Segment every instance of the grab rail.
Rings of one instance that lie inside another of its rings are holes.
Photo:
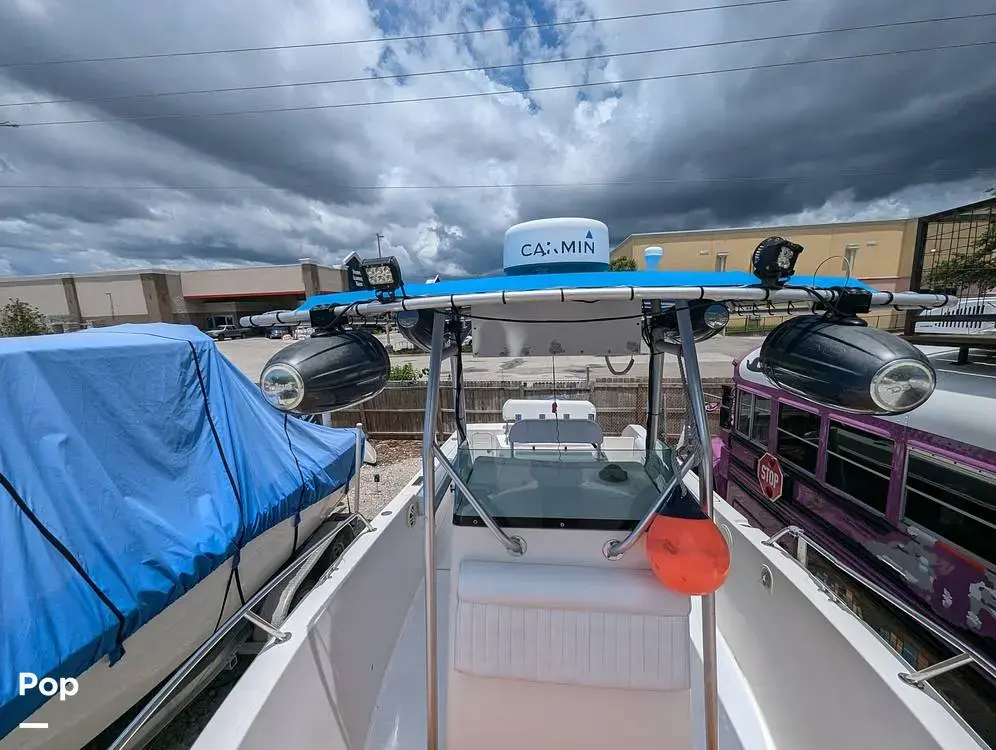
[[[838,558],[813,539],[800,527],[791,525],[781,529],[761,543],[789,554],[786,550],[775,543],[784,536],[790,534],[816,551],[838,568],[914,620],[948,645],[961,653],[918,671],[901,673],[897,676],[904,681],[919,688],[927,680],[973,662],[995,679],[996,677],[996,664],[967,642],[937,625],[901,600]],[[811,575],[813,575],[799,560],[793,559]],[[839,598],[831,592],[834,597]]]
[[[623,540],[611,539],[604,544],[602,550],[604,556],[609,560],[618,560],[633,546],[650,525],[654,518],[669,499],[689,470],[700,463],[699,452],[695,452],[678,466],[656,501],[651,506],[636,527]]]
[[[257,604],[305,565],[322,554],[340,532],[358,520],[362,525],[362,529],[356,533],[347,550],[365,533],[374,530],[366,518],[359,513],[359,497],[360,471],[362,464],[362,447],[364,438],[361,424],[357,424],[354,476],[355,485],[354,498],[354,507],[350,510],[347,497],[347,517],[341,521],[315,544],[311,551],[292,562],[265,584],[215,631],[171,676],[166,683],[132,720],[108,750],[122,750],[137,734],[146,723],[165,703],[175,690],[213,648],[242,620],[248,621],[268,634],[278,644],[290,640],[291,634],[276,627],[252,611]]]
[[[468,487],[452,464],[437,445],[433,444],[431,450],[444,472],[456,487],[467,499],[487,527],[505,549],[513,556],[522,556],[526,550],[524,540],[520,537],[507,535],[494,520]]]

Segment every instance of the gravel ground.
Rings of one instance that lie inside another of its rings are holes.
[[[361,470],[360,495],[360,509],[366,518],[373,518],[396,496],[399,491],[409,483],[421,467],[421,457],[417,455],[413,457],[403,458],[387,465],[381,459],[376,466],[364,465]]]
[[[375,467],[364,463],[361,469],[360,492],[360,510],[368,519],[376,516],[413,477],[421,469],[421,441],[390,440],[372,441],[378,455],[378,463]],[[175,719],[147,746],[145,750],[189,750],[206,724],[251,662],[250,657],[240,656],[234,669],[224,672],[181,714]],[[116,731],[108,731],[86,746],[85,750],[104,750],[127,724],[126,719],[116,725]]]

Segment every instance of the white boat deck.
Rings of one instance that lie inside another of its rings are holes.
[[[453,493],[446,492],[437,510],[435,535],[439,742],[447,750],[546,750],[618,747],[703,748],[702,645],[699,602],[663,589],[650,573],[642,540],[618,561],[608,561],[600,551],[606,540],[622,534],[594,529],[509,528],[527,542],[527,555],[513,558],[484,526],[453,526]],[[819,750],[901,748],[905,750],[978,750],[985,747],[929,687],[920,690],[898,679],[907,666],[866,625],[825,595],[802,566],[781,549],[761,544],[767,538],[720,498],[716,502],[717,521],[731,541],[732,569],[717,595],[719,727],[721,750]],[[414,484],[402,492],[344,556],[340,568],[293,612],[283,625],[291,640],[270,646],[254,662],[194,746],[194,750],[271,750],[276,746],[307,750],[420,750],[426,746],[425,631],[423,583],[423,517],[409,516],[419,488]],[[497,436],[504,425],[473,426]],[[685,483],[694,490],[698,480],[690,474]],[[453,438],[442,449],[454,456]]]

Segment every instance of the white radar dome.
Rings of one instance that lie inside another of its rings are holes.
[[[504,245],[504,268],[506,275],[567,272],[603,271],[608,269],[610,257],[608,227],[600,221],[583,218],[553,218],[525,222],[512,226],[506,231]]]

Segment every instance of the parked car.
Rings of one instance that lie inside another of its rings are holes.
[[[314,328],[310,326],[299,326],[297,330],[297,334],[299,339],[303,339],[310,338],[314,335]]]
[[[216,328],[206,331],[207,335],[216,340],[220,340],[244,338],[250,335],[250,329],[242,328],[229,324],[225,324]]]
[[[292,326],[281,325],[270,327],[267,332],[267,338],[274,339],[281,339],[286,335],[292,335]]]

